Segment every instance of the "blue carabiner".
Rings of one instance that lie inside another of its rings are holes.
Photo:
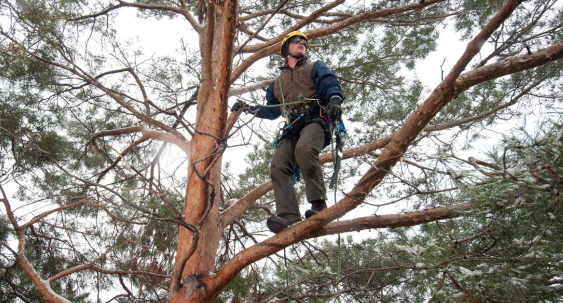
[[[339,133],[343,136],[346,136],[347,135],[347,131],[342,121],[340,121],[340,123],[338,125],[338,129]]]

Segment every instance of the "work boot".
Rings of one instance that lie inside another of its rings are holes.
[[[273,216],[267,219],[267,226],[269,230],[276,234],[282,231],[292,225],[302,220],[300,215],[299,214],[287,213],[283,213],[277,216]]]
[[[313,200],[315,201],[311,201],[311,209],[306,211],[305,214],[305,218],[307,219],[316,214],[326,209],[327,207],[325,200]]]

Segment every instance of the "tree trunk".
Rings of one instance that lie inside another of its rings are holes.
[[[199,230],[199,237],[194,233],[182,227],[180,229],[174,276],[178,275],[181,279],[173,278],[170,287],[170,302],[214,302],[219,292],[209,288],[206,283],[214,273],[216,255],[223,228],[218,212],[218,206],[220,199],[221,173],[221,155],[225,147],[221,139],[226,127],[228,103],[228,91],[232,62],[232,54],[235,29],[236,11],[238,4],[236,0],[228,0],[219,5],[208,1],[207,22],[201,33],[200,39],[202,62],[202,80],[197,101],[196,133],[192,141],[192,147],[183,214],[186,221],[195,225]],[[193,252],[194,245],[198,246]]]

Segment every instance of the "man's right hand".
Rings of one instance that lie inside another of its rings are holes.
[[[234,112],[240,110],[242,107],[243,109],[248,108],[248,107],[246,103],[242,101],[238,101],[232,106],[231,111],[232,112]]]

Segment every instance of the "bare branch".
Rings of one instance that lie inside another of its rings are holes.
[[[97,266],[93,264],[84,264],[66,270],[59,273],[55,275],[48,279],[48,283],[50,284],[59,279],[68,275],[85,270],[91,270],[102,273],[109,274],[116,274],[118,275],[125,274],[148,275],[158,277],[169,278],[172,276],[148,272],[140,271],[135,271],[113,270],[105,269]]]
[[[133,7],[146,10],[155,10],[173,12],[184,16],[192,26],[197,33],[201,32],[201,27],[190,13],[188,9],[191,5],[187,7],[184,2],[181,8],[162,5],[150,5],[138,3],[134,3],[118,0],[119,4],[111,6],[104,10],[100,12],[94,14],[83,16],[76,18],[68,20],[71,21],[78,21],[87,19],[91,18],[95,18],[100,16],[105,15],[114,10],[118,9],[122,7]]]
[[[148,140],[150,138],[146,137],[142,137],[134,142],[133,142],[122,152],[119,154],[122,156],[126,155],[128,153],[134,148],[140,144]],[[115,168],[120,161],[121,161],[122,157],[117,157],[113,163],[110,166],[100,173],[96,182],[99,183],[103,178],[111,169]]]
[[[232,83],[249,67],[256,61],[259,59],[279,51],[279,45],[284,37],[289,33],[300,29],[310,23],[316,18],[323,13],[343,3],[345,0],[336,0],[311,13],[308,17],[287,29],[276,37],[265,43],[258,46],[252,46],[250,52],[257,51],[256,53],[245,59],[233,73],[230,82]],[[241,48],[240,52],[246,52],[245,48]],[[308,32],[304,33],[309,36]]]
[[[240,95],[261,89],[267,88],[270,84],[274,82],[274,80],[265,80],[251,85],[247,85],[242,87],[234,87],[236,88],[231,87],[230,92],[231,95]]]
[[[249,42],[255,37],[256,37],[258,33],[262,30],[273,17],[289,0],[285,0],[280,4],[276,10],[272,13],[268,19],[264,21],[260,27],[241,45],[237,47],[237,49],[234,55],[235,56],[243,49],[245,45]]]

